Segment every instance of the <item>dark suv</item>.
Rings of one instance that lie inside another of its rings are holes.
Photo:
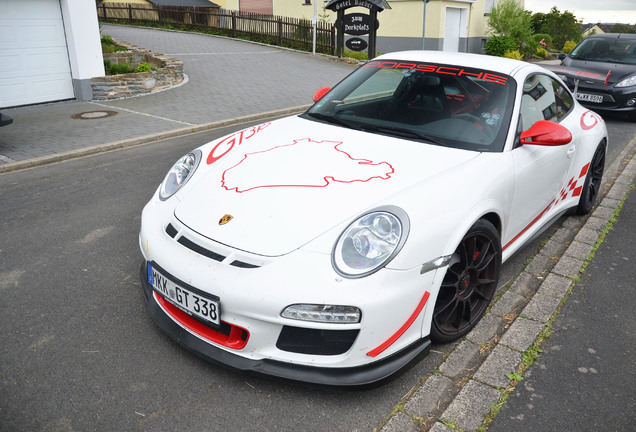
[[[570,54],[560,54],[562,62],[560,66],[545,66],[559,75],[576,94],[575,95],[581,104],[596,111],[611,111],[626,112],[630,120],[636,121],[636,34],[624,34],[609,33],[590,36],[577,45]]]

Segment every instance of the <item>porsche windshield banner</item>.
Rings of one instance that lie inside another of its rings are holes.
[[[364,65],[363,68],[375,67],[381,69],[406,69],[414,71],[433,73],[456,76],[465,76],[504,85],[508,82],[508,77],[491,73],[492,72],[441,65],[394,61],[373,61]]]

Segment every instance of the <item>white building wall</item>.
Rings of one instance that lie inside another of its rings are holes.
[[[96,7],[96,2],[87,0],[60,0],[70,62],[75,96],[77,100],[92,100],[91,78],[105,75]]]

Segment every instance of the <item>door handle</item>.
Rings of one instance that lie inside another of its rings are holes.
[[[574,145],[573,145],[569,147],[567,151],[567,157],[570,158],[574,155],[576,150],[576,146]]]

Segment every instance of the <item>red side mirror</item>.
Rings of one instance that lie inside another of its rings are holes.
[[[556,146],[567,144],[572,141],[572,135],[570,131],[560,124],[544,120],[539,120],[531,128],[521,133],[521,144],[528,145],[533,145]]]
[[[327,92],[331,90],[331,88],[329,87],[323,87],[318,90],[317,90],[313,96],[313,101],[314,103],[319,101]]]

